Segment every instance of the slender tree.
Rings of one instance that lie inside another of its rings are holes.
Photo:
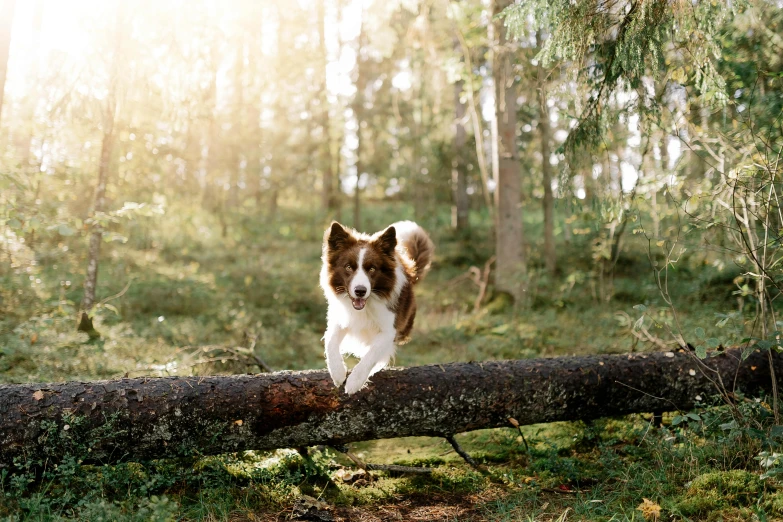
[[[106,189],[109,179],[112,159],[115,143],[115,128],[117,120],[118,96],[118,80],[123,40],[123,9],[121,5],[117,7],[114,43],[114,47],[110,56],[108,84],[106,97],[103,104],[101,149],[98,167],[98,177],[95,192],[93,208],[93,223],[89,241],[87,273],[84,285],[84,292],[80,309],[80,316],[77,329],[88,334],[93,339],[101,336],[95,329],[90,314],[96,300],[96,294],[101,243],[103,238],[102,214],[106,211]]]
[[[352,107],[356,123],[356,135],[357,139],[356,156],[354,165],[356,173],[356,180],[354,192],[353,225],[359,231],[361,226],[361,176],[364,169],[363,154],[364,150],[363,127],[366,121],[365,106],[365,93],[367,86],[367,58],[365,49],[367,42],[365,16],[365,9],[362,2],[362,10],[358,40],[356,75],[356,92]]]
[[[327,71],[329,62],[326,44],[326,25],[325,8],[326,0],[316,2],[319,43],[319,55],[321,62],[321,79],[319,91],[319,103],[321,134],[320,154],[321,158],[320,165],[322,173],[322,205],[325,212],[330,215],[335,209],[334,182],[334,160],[333,162],[328,93],[327,88]]]
[[[464,82],[461,78],[454,82],[454,101],[455,109],[452,169],[452,178],[451,176],[453,195],[452,216],[452,227],[458,231],[466,231],[469,226],[469,203],[467,191],[467,175],[464,157],[467,138],[465,129],[466,105],[462,100],[462,93],[464,86]],[[458,38],[454,35],[453,40],[454,51],[457,56],[461,55],[461,46]]]
[[[556,271],[556,253],[554,235],[554,201],[552,187],[552,171],[550,161],[550,145],[551,133],[549,117],[549,110],[547,100],[547,72],[539,61],[537,68],[537,73],[539,112],[538,126],[542,160],[543,205],[544,223],[544,256],[546,271],[553,275]],[[543,41],[539,30],[536,35],[537,47],[541,48]]]
[[[206,157],[204,162],[205,176],[202,185],[202,205],[208,209],[216,196],[212,186],[218,164],[219,130],[217,108],[217,84],[219,64],[218,60],[217,43],[213,34],[208,44],[208,54],[207,58],[208,68],[208,81],[205,96],[205,109],[207,122],[206,143]]]
[[[234,209],[240,201],[239,186],[241,170],[242,155],[240,136],[246,135],[246,126],[245,117],[248,109],[245,107],[244,92],[245,55],[246,33],[243,25],[237,45],[234,68],[234,111],[232,125],[232,135],[237,136],[230,145],[231,151],[231,161],[228,166],[229,170],[228,208]]]
[[[11,40],[11,32],[16,4],[16,0],[2,0],[0,3],[0,118],[1,120],[4,97],[4,93],[9,55]]]
[[[522,219],[522,188],[518,150],[516,142],[517,112],[515,77],[512,65],[513,59],[512,53],[513,43],[508,41],[505,28],[502,21],[497,19],[497,15],[510,4],[511,0],[493,0],[492,5],[493,22],[491,22],[492,70],[495,93],[495,119],[494,124],[497,129],[494,146],[496,160],[492,162],[496,181],[495,197],[497,214],[496,219],[496,263],[495,286],[497,290],[511,295],[517,302],[521,302],[525,289],[526,263],[524,245],[524,235]]]
[[[28,73],[28,84],[32,86],[28,90],[34,95],[29,97],[25,102],[24,109],[24,119],[27,126],[25,137],[20,146],[21,156],[21,164],[24,169],[30,167],[30,161],[31,149],[35,128],[34,120],[36,96],[39,73],[39,54],[41,35],[43,20],[43,0],[36,0],[34,4],[32,29],[30,34],[31,42],[30,61]]]
[[[263,61],[256,59],[262,53],[263,39],[263,25],[265,6],[257,5],[251,13],[250,25],[251,29],[248,38],[248,59],[247,68],[249,95],[246,104],[247,129],[249,145],[246,154],[247,165],[246,170],[246,184],[257,208],[261,207],[263,184],[262,154],[264,145],[263,141],[265,136],[261,124],[261,116],[263,109],[262,95],[266,79],[258,73],[264,66]]]
[[[287,160],[286,151],[289,147],[289,118],[288,113],[291,101],[289,91],[293,82],[296,78],[290,72],[291,67],[289,61],[292,57],[290,50],[291,43],[289,32],[294,25],[287,4],[280,0],[276,4],[277,23],[276,32],[276,59],[275,63],[276,75],[272,108],[274,113],[272,134],[270,184],[267,214],[269,218],[273,219],[277,216],[280,195],[290,174],[290,161]],[[307,101],[307,97],[302,98]]]
[[[453,32],[458,41],[465,68],[465,76],[462,81],[467,101],[467,106],[473,131],[476,153],[476,161],[482,181],[481,188],[484,201],[486,208],[494,220],[495,214],[492,197],[489,190],[489,179],[490,173],[487,165],[485,144],[483,138],[483,129],[482,120],[479,114],[478,103],[476,99],[476,93],[473,62],[471,58],[471,50],[457,20],[453,20],[452,25]],[[491,126],[492,140],[490,146],[492,150],[492,175],[496,175],[495,147],[496,127],[493,120]],[[492,32],[491,26],[488,31]]]

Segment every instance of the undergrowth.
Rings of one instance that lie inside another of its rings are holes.
[[[639,507],[647,499],[661,509],[661,520],[773,520],[783,515],[783,503],[773,466],[758,460],[759,451],[781,452],[781,439],[772,427],[771,414],[763,401],[747,401],[739,406],[744,416],[756,423],[756,427],[739,426],[726,406],[704,407],[697,412],[700,419],[674,423],[676,415],[667,415],[659,428],[643,415],[581,423],[559,423],[522,428],[530,450],[515,429],[484,430],[459,436],[460,443],[491,471],[489,477],[476,472],[447,450],[439,439],[413,438],[386,442],[355,444],[353,450],[368,461],[432,467],[432,475],[394,476],[374,471],[375,480],[344,484],[335,472],[352,464],[343,455],[329,448],[313,448],[305,458],[294,449],[108,465],[89,461],[89,444],[53,428],[46,440],[62,456],[55,461],[18,461],[15,468],[0,471],[0,520],[10,520],[242,520],[282,513],[305,494],[327,503],[338,516],[380,505],[394,505],[404,498],[454,499],[472,497],[471,520],[551,520],[568,511],[573,520],[643,520]],[[76,426],[72,433],[78,433],[78,419],[69,420]],[[93,437],[111,436],[109,422],[107,432]]]
[[[645,499],[660,510],[659,520],[773,520],[783,518],[783,494],[778,490],[783,454],[780,428],[774,426],[768,402],[738,396],[737,411],[718,405],[666,416],[660,428],[647,416],[523,427],[528,452],[518,430],[485,430],[458,436],[461,445],[490,470],[489,478],[469,468],[442,439],[412,438],[354,444],[353,448],[365,461],[431,467],[431,476],[391,476],[375,472],[376,480],[342,483],[334,472],[354,464],[332,449],[311,449],[309,459],[289,450],[107,465],[90,459],[90,446],[97,438],[114,436],[110,422],[102,433],[83,434],[76,418],[69,420],[70,434],[52,427],[44,441],[53,460],[16,462],[16,467],[0,470],[0,520],[282,520],[291,513],[291,506],[305,495],[327,502],[339,520],[359,519],[355,510],[385,510],[414,521],[407,503],[465,505],[461,514],[436,520],[643,520]],[[134,224],[126,244],[114,246],[101,266],[99,296],[122,295],[97,307],[95,323],[103,338],[95,342],[74,331],[75,305],[81,300],[81,259],[72,255],[68,237],[56,244],[38,244],[34,274],[2,274],[2,284],[21,305],[0,317],[0,383],[56,381],[130,376],[257,372],[252,353],[274,369],[324,368],[320,339],[324,328],[325,303],[318,286],[321,227],[296,209],[282,209],[282,217],[270,223],[236,216],[223,237],[207,213],[169,211],[159,224]],[[477,215],[470,243],[446,230],[447,212],[436,212],[420,221],[433,232],[438,251],[433,271],[419,288],[415,339],[398,352],[397,366],[444,362],[655,350],[662,348],[639,338],[639,304],[645,309],[641,326],[666,346],[675,346],[667,334],[673,317],[651,275],[642,245],[626,247],[609,282],[596,277],[588,237],[575,236],[560,254],[569,261],[555,278],[545,274],[536,248],[531,248],[530,307],[520,312],[489,296],[477,312],[473,308],[478,288],[464,276],[471,266],[482,267],[491,254],[488,219]],[[743,290],[742,267],[723,263],[717,255],[696,250],[680,259],[672,288],[683,332],[732,346],[745,336],[753,300]],[[375,229],[411,213],[404,205],[380,205],[367,209],[368,228]],[[532,237],[538,237],[541,222],[525,223]],[[41,283],[22,284],[32,276]]]

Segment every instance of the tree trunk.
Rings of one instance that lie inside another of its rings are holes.
[[[205,173],[202,185],[202,195],[201,200],[202,208],[209,211],[213,211],[219,196],[217,193],[216,170],[219,164],[217,150],[218,150],[219,130],[217,118],[217,82],[219,66],[217,52],[217,43],[213,40],[210,44],[209,53],[210,79],[206,95],[208,102],[207,142],[205,164]]]
[[[35,105],[38,98],[39,56],[40,43],[43,19],[43,0],[36,0],[34,5],[32,30],[30,36],[32,41],[31,46],[30,59],[30,68],[28,72],[28,89],[29,99],[24,102],[24,124],[28,126],[25,130],[26,134],[20,148],[21,167],[26,170],[30,169],[31,172],[37,179],[40,169],[37,165],[35,169],[31,169],[30,161],[32,142],[35,130]]]
[[[358,36],[356,94],[353,101],[353,110],[357,125],[357,142],[355,168],[356,172],[356,181],[354,189],[353,226],[356,230],[361,230],[361,216],[360,212],[361,208],[361,192],[360,185],[361,175],[364,168],[362,158],[363,141],[362,136],[363,131],[362,124],[365,119],[365,114],[364,97],[367,84],[366,77],[366,60],[363,56],[363,49],[366,44],[365,26],[364,19],[364,6],[362,8],[359,37]]]
[[[15,9],[16,5],[16,0],[0,0],[0,118],[1,120],[4,97],[4,93],[11,40],[11,34]]]
[[[699,104],[695,100],[690,103],[690,110],[693,126],[694,136],[689,137],[692,147],[690,151],[689,165],[690,175],[692,179],[701,182],[704,178],[709,167],[709,165],[706,159],[710,156],[704,149],[702,145],[702,141],[707,135],[707,131],[709,127],[709,119],[710,113],[708,107]],[[699,123],[698,128],[695,124],[697,120]]]
[[[426,195],[422,171],[425,162],[424,143],[426,139],[426,132],[425,114],[427,102],[426,97],[426,81],[420,80],[414,83],[415,94],[411,100],[411,113],[412,123],[411,128],[412,146],[410,147],[412,156],[409,184],[410,193],[409,200],[413,202],[415,220],[421,222],[426,212]],[[414,52],[411,57],[411,68],[414,78],[421,79],[425,77],[427,66],[424,49],[418,52]],[[421,3],[419,16],[421,20],[427,19],[429,11],[426,3]],[[419,29],[423,34],[426,30],[423,23]],[[421,33],[420,38],[425,38]]]
[[[588,208],[592,208],[595,197],[595,183],[594,174],[592,168],[594,167],[590,166],[584,171],[586,172],[582,175],[583,179],[585,194],[585,206]]]
[[[583,420],[637,413],[686,410],[719,392],[713,383],[720,377],[724,383],[736,383],[748,397],[771,389],[768,353],[756,350],[742,363],[738,349],[707,359],[704,372],[692,353],[652,353],[445,364],[383,371],[375,375],[370,387],[350,397],[335,389],[326,371],[283,372],[253,376],[139,378],[84,383],[0,385],[0,466],[10,466],[15,458],[59,460],[66,455],[60,444],[89,443],[91,452],[76,456],[84,461],[101,463],[232,452],[318,445],[338,445],[356,441],[409,436],[447,436],[466,431],[510,426],[509,417],[524,425],[560,421]],[[777,374],[783,374],[783,357],[774,356]]]
[[[319,43],[319,48],[322,64],[322,73],[320,93],[321,135],[321,158],[322,180],[322,205],[325,213],[331,217],[335,208],[333,159],[332,154],[332,146],[328,95],[327,86],[327,76],[328,56],[326,46],[326,35],[325,4],[327,0],[323,0],[316,3],[318,19]]]
[[[267,218],[270,222],[274,222],[277,218],[278,208],[279,203],[278,201],[279,195],[279,191],[276,185],[269,191],[269,201],[267,209]]]
[[[487,152],[483,139],[483,133],[481,119],[478,112],[474,89],[473,68],[470,51],[458,26],[454,23],[454,33],[459,43],[465,65],[467,86],[466,93],[475,143],[477,163],[482,180],[481,191],[488,212],[494,225],[496,219],[491,195],[488,190],[489,184],[489,174],[486,163]],[[492,161],[493,177],[496,173],[495,165],[496,161],[495,147],[496,125],[491,125],[493,139],[490,144],[492,151],[491,157]]]
[[[466,114],[466,106],[461,100],[464,82],[460,80],[455,82],[454,87],[455,118],[454,131],[454,147],[452,163],[452,186],[454,202],[452,209],[452,227],[459,232],[466,232],[469,227],[469,202],[467,192],[467,176],[464,155],[464,150],[467,139],[464,123]],[[458,38],[454,36],[453,45],[456,53],[460,53],[460,44]]]
[[[275,84],[276,93],[273,107],[274,117],[271,170],[270,181],[271,186],[267,211],[269,221],[276,221],[279,208],[279,198],[287,183],[288,171],[290,166],[285,151],[288,147],[288,112],[289,105],[287,97],[289,86],[288,77],[283,73],[288,70],[286,61],[289,59],[288,46],[290,42],[285,41],[290,20],[286,15],[286,7],[278,2],[275,6],[278,24],[276,30],[277,53],[276,62],[277,78]]]
[[[107,97],[104,107],[102,144],[98,168],[98,175],[93,210],[93,217],[102,213],[106,210],[106,188],[109,178],[111,163],[111,158],[114,146],[117,103],[116,99],[120,53],[122,43],[121,38],[122,10],[119,6],[116,14],[115,45],[113,50]],[[102,224],[94,223],[90,235],[87,272],[84,287],[84,293],[80,309],[80,314],[77,330],[88,334],[91,339],[100,337],[99,333],[95,330],[90,313],[95,303],[97,285],[100,250],[103,234]]]
[[[502,21],[495,19],[497,15],[510,4],[510,0],[494,0],[492,4],[493,28],[492,50],[493,52],[492,71],[495,88],[495,105],[497,168],[495,197],[497,213],[496,240],[496,262],[495,285],[496,290],[510,294],[518,304],[522,301],[525,290],[526,265],[522,216],[522,187],[516,138],[517,116],[516,91],[512,66],[512,58],[509,46],[514,45],[507,41],[505,28]]]
[[[225,210],[235,212],[240,202],[240,196],[239,192],[243,147],[239,137],[246,136],[247,128],[245,117],[248,111],[244,100],[245,54],[245,44],[246,38],[244,34],[239,42],[236,51],[234,77],[234,112],[233,123],[236,127],[232,128],[232,133],[235,138],[231,144],[232,160],[230,164],[229,179],[229,190],[227,196],[228,201]]]
[[[660,169],[659,167],[660,178],[655,179],[651,197],[651,212],[653,223],[653,236],[657,241],[660,236],[660,228],[661,222],[657,199],[657,195],[659,188],[659,179],[663,179],[663,183],[669,184],[669,158],[668,145],[669,137],[668,133],[664,132],[662,138],[660,148]]]
[[[556,271],[556,253],[554,235],[554,201],[552,189],[552,176],[550,160],[550,143],[551,133],[546,93],[546,71],[539,62],[538,69],[539,127],[539,136],[541,143],[542,165],[542,180],[544,192],[543,202],[544,224],[544,256],[546,271],[553,276]],[[536,34],[537,46],[540,50],[543,45],[543,40],[540,31]]]
[[[362,166],[361,162],[358,158],[355,165],[356,167],[356,180],[353,197],[354,201],[353,210],[353,227],[357,230],[361,230],[360,220],[361,216],[361,200],[360,181],[361,177],[360,172]],[[361,145],[361,137],[357,141],[360,147]]]
[[[89,314],[95,302],[98,273],[98,268],[103,230],[102,225],[94,224],[90,237],[88,255],[87,273],[84,286],[84,293],[81,305],[81,312],[78,330],[87,333],[92,339],[100,336],[93,326],[92,320]],[[105,211],[105,200],[106,186],[108,182],[114,136],[113,132],[114,120],[114,108],[106,110],[105,123],[98,173],[98,180],[96,188],[93,215],[100,213]],[[112,101],[108,104],[113,106]]]

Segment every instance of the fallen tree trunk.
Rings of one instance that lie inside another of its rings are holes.
[[[736,386],[749,395],[768,391],[771,381],[768,354],[755,351],[742,363],[739,350],[730,350],[700,363],[689,353],[658,353],[444,364],[384,371],[374,376],[368,389],[349,397],[337,391],[325,371],[280,372],[271,374],[210,377],[170,377],[56,384],[0,385],[0,467],[12,464],[15,458],[57,459],[70,452],[87,461],[103,463],[290,447],[342,444],[355,441],[418,435],[445,436],[478,429],[509,426],[509,416],[523,425],[568,420],[585,420],[632,413],[686,410],[718,393],[714,383],[720,379],[730,391]],[[783,375],[781,358],[775,357],[777,375]]]

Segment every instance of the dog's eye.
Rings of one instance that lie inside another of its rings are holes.
[[[374,267],[370,267],[368,271],[371,273],[375,272],[375,268]]]
[[[352,272],[353,268],[352,269],[351,265],[347,265],[346,264],[345,269],[348,272]]]

